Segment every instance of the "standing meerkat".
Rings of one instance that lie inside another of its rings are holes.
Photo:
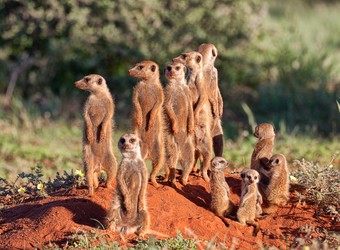
[[[214,157],[211,163],[210,183],[211,191],[211,209],[217,216],[221,218],[224,223],[228,226],[230,226],[226,218],[232,211],[234,207],[233,203],[231,202],[230,197],[229,187],[225,179],[224,175],[223,170],[228,167],[228,162],[222,157]]]
[[[154,61],[142,61],[129,70],[128,73],[132,76],[141,79],[137,84],[133,92],[134,120],[134,131],[141,139],[143,143],[142,146],[141,151],[143,159],[151,159],[152,163],[152,171],[150,177],[151,182],[155,187],[159,186],[156,180],[156,176],[162,167],[164,162],[164,157],[165,153],[164,149],[163,128],[163,112],[162,107],[164,99],[163,90],[159,77],[159,67]]]
[[[202,56],[199,52],[191,51],[192,52],[183,53],[179,56],[173,59],[173,62],[180,62],[184,64],[190,72],[188,83],[188,86],[190,90],[190,94],[194,112],[194,120],[195,128],[194,126],[195,149],[195,156],[194,165],[200,156],[202,158],[201,171],[202,176],[205,181],[209,182],[208,170],[210,167],[212,157],[212,153],[211,122],[212,120],[210,103],[208,102],[207,91],[205,87],[204,82],[202,67]]]
[[[140,139],[134,134],[125,134],[120,139],[118,145],[119,149],[122,154],[122,160],[119,166],[117,174],[117,185],[115,194],[112,205],[107,214],[106,219],[106,227],[114,231],[126,234],[136,233],[142,236],[149,231],[150,220],[146,202],[146,192],[148,176],[147,169],[144,161],[141,156],[140,147]]]
[[[85,103],[83,115],[84,117],[83,142],[83,155],[84,169],[88,185],[89,195],[93,195],[94,191],[98,186],[98,174],[104,169],[107,175],[106,187],[112,187],[112,183],[116,175],[117,167],[117,163],[112,148],[112,131],[113,127],[114,103],[105,80],[101,75],[91,74],[76,82],[75,81],[75,86],[80,89],[89,91],[90,95]]]
[[[218,84],[218,72],[214,65],[216,59],[218,54],[217,48],[213,44],[209,44],[203,43],[198,48],[198,52],[202,54],[203,58],[203,71],[204,81],[206,85],[208,98],[211,106],[211,110],[213,118],[212,127],[211,129],[212,131],[213,148],[215,156],[222,156],[223,152],[223,131],[221,123],[223,112],[223,100]]]
[[[258,140],[254,148],[251,158],[251,169],[253,169],[259,172],[261,176],[261,180],[262,182],[266,182],[268,181],[265,176],[261,175],[260,169],[268,163],[270,158],[271,158],[274,146],[275,134],[274,127],[270,124],[266,123],[262,123],[262,124],[257,125],[255,129],[254,136],[259,139]]]
[[[248,224],[254,226],[254,230],[253,235],[256,236],[259,230],[259,226],[256,220],[256,216],[257,218],[261,212],[262,214],[261,206],[262,202],[262,198],[258,190],[259,174],[256,170],[250,169],[246,169],[241,172],[242,184],[241,191],[240,204],[237,213],[237,218],[239,222],[243,225]]]
[[[175,62],[166,66],[165,71],[165,76],[168,81],[168,83],[165,89],[165,99],[164,103],[165,117],[165,137],[166,159],[167,166],[170,167],[170,173],[165,176],[166,181],[170,177],[171,184],[175,184],[175,172],[178,161],[180,161],[183,171],[180,178],[183,185],[187,185],[188,178],[193,166],[194,158],[194,145],[192,140],[192,136],[194,132],[194,121],[193,110],[190,97],[190,90],[186,83],[185,75],[186,73],[186,67],[181,63]]]
[[[278,206],[282,206],[286,205],[286,204],[289,199],[289,172],[286,159],[283,154],[274,154],[270,159],[268,164],[259,170],[263,173],[263,175],[267,176],[269,180],[268,184],[260,182],[259,188],[261,192],[264,199],[264,203],[263,210],[264,213],[272,213],[277,210]]]

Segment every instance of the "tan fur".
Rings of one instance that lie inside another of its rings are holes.
[[[229,226],[229,224],[226,218],[232,211],[234,207],[233,203],[231,202],[230,197],[229,187],[225,179],[224,175],[223,170],[228,167],[228,162],[224,158],[220,157],[214,157],[211,163],[210,183],[211,191],[211,209],[217,216],[221,218],[226,225]]]
[[[261,210],[262,198],[257,186],[260,178],[259,174],[256,170],[250,169],[244,169],[241,173],[242,182],[241,191],[241,195],[239,208],[237,212],[237,218],[242,225],[248,224],[254,226],[254,235],[255,237],[259,229],[258,222],[257,224],[256,219],[262,211]]]
[[[209,177],[207,172],[210,167],[212,156],[212,151],[211,122],[212,120],[210,103],[208,102],[207,91],[205,87],[202,68],[202,55],[197,52],[194,51],[190,52],[184,53],[179,56],[173,59],[173,62],[180,62],[186,65],[190,72],[190,76],[188,82],[188,86],[190,90],[191,96],[194,112],[194,119],[195,127],[194,131],[195,139],[195,164],[199,157],[202,157],[201,172],[202,176],[205,181],[209,182]]]
[[[213,140],[213,147],[215,156],[222,156],[223,152],[223,131],[221,123],[221,119],[223,114],[223,101],[221,93],[218,84],[218,72],[214,65],[218,52],[216,47],[212,44],[204,44],[199,45],[198,52],[202,54],[203,58],[203,71],[204,81],[208,90],[207,95],[211,106],[211,110],[213,117],[213,121],[211,129]]]
[[[163,90],[159,77],[159,67],[155,62],[149,61],[142,61],[129,70],[128,73],[132,76],[141,79],[136,86],[133,93],[134,117],[134,131],[141,139],[143,143],[141,150],[143,159],[150,159],[152,162],[152,171],[150,177],[151,181],[154,186],[158,187],[156,176],[162,167],[164,162],[164,154],[163,121],[163,112],[162,107],[164,99]]]
[[[166,158],[166,162],[170,169],[170,173],[167,173],[165,179],[167,180],[170,176],[170,180],[174,185],[175,181],[175,170],[179,160],[183,170],[181,177],[181,181],[183,185],[187,185],[188,177],[192,169],[194,158],[194,146],[192,138],[194,131],[194,124],[193,109],[191,103],[189,86],[187,86],[185,77],[186,69],[182,63],[177,63],[168,64],[165,69],[165,75],[168,81],[165,91],[165,99],[164,103],[165,115],[165,136]]]
[[[271,157],[273,152],[275,136],[274,127],[270,124],[266,123],[262,123],[262,124],[257,125],[255,129],[254,136],[258,138],[258,141],[255,146],[251,157],[251,169],[253,169],[259,172],[260,172],[260,168],[266,165]],[[263,176],[261,176],[262,180]]]
[[[111,95],[107,87],[105,79],[99,75],[91,74],[74,83],[77,88],[89,91],[90,95],[85,103],[83,115],[84,117],[83,142],[83,159],[85,172],[89,191],[89,195],[93,195],[94,191],[98,186],[98,175],[101,170],[105,170],[107,175],[106,187],[112,187],[117,170],[117,163],[112,148],[112,131],[113,127],[114,103]]]
[[[287,165],[286,157],[282,154],[274,154],[270,159],[268,164],[266,167],[262,167],[260,170],[263,174],[269,178],[269,182],[267,185],[261,182],[259,187],[261,192],[264,199],[264,203],[263,212],[266,213],[272,213],[277,210],[278,206],[282,206],[286,205],[286,204],[289,199],[289,171]]]
[[[141,156],[140,147],[141,140],[134,134],[125,134],[120,139],[118,145],[123,157],[118,169],[117,176],[117,186],[113,202],[106,216],[106,227],[114,231],[126,234],[136,233],[142,236],[149,231],[150,217],[147,209],[146,200],[147,178],[148,174],[146,165]]]

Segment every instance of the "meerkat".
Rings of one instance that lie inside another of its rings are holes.
[[[203,58],[203,71],[204,81],[208,90],[207,93],[209,102],[210,102],[213,119],[211,131],[212,135],[213,144],[213,148],[215,156],[222,156],[223,152],[223,131],[221,121],[223,113],[223,100],[218,84],[218,72],[214,64],[218,54],[217,48],[212,44],[208,44],[202,43],[198,48],[198,52],[202,54]]]
[[[239,222],[243,225],[248,224],[254,226],[254,230],[253,235],[256,236],[259,230],[259,226],[256,219],[262,211],[261,209],[262,199],[261,195],[258,190],[259,174],[256,170],[250,169],[246,169],[241,172],[242,183],[241,190],[241,194],[239,207],[237,213],[237,218]]]
[[[165,94],[164,108],[165,114],[165,134],[166,162],[170,169],[170,173],[166,173],[165,180],[169,180],[174,186],[175,182],[175,171],[178,160],[183,168],[183,170],[180,180],[183,185],[187,184],[189,175],[192,169],[194,158],[194,145],[192,140],[192,136],[194,132],[194,122],[193,109],[191,103],[189,86],[187,86],[185,77],[186,71],[186,67],[181,63],[175,62],[166,66],[165,71],[165,76],[168,81],[164,94]]]
[[[289,172],[286,159],[283,154],[274,154],[270,159],[268,164],[260,168],[260,172],[264,173],[263,175],[267,176],[269,180],[268,184],[260,182],[259,187],[260,190],[264,199],[263,212],[267,214],[275,212],[279,206],[285,206],[289,198]]]
[[[211,209],[217,216],[221,218],[224,223],[228,226],[230,225],[225,217],[229,217],[235,205],[231,202],[230,197],[229,187],[225,179],[224,175],[223,170],[228,167],[228,162],[222,157],[214,157],[211,163],[210,181],[211,193]]]
[[[140,144],[141,142],[137,135],[133,134],[125,134],[119,139],[118,146],[121,153],[122,157],[117,173],[117,185],[115,195],[111,207],[108,212],[106,218],[106,227],[111,230],[125,234],[129,234],[136,233],[142,236],[149,230],[150,218],[147,207],[146,200],[146,194],[148,175],[145,163],[141,155]]]
[[[94,189],[98,188],[98,175],[102,169],[107,173],[106,187],[112,187],[116,175],[117,167],[117,162],[113,152],[112,143],[113,118],[115,105],[105,80],[101,75],[91,74],[76,82],[75,81],[75,86],[80,89],[89,91],[90,95],[85,104],[83,114],[84,119],[83,138],[83,158],[84,168],[90,196],[94,194]]]
[[[253,169],[259,172],[261,177],[261,182],[268,182],[268,178],[261,173],[260,169],[267,164],[268,164],[270,158],[271,158],[274,146],[275,134],[274,127],[270,124],[266,123],[262,123],[262,124],[257,125],[255,129],[254,136],[259,139],[258,140],[254,148],[251,158],[251,169]]]
[[[183,53],[179,56],[173,59],[173,62],[179,62],[184,64],[188,69],[190,73],[189,76],[188,83],[187,83],[190,90],[190,94],[194,112],[194,123],[195,155],[194,166],[199,158],[203,159],[202,160],[200,171],[204,180],[208,183],[210,180],[208,174],[210,167],[212,156],[212,152],[211,123],[212,119],[210,109],[211,111],[210,103],[208,102],[207,91],[205,87],[204,82],[202,67],[202,56],[199,52],[191,51],[192,52]]]
[[[156,180],[156,176],[162,167],[164,162],[165,151],[164,150],[163,127],[163,112],[162,107],[164,100],[163,88],[162,87],[159,76],[159,67],[154,61],[142,61],[129,70],[128,73],[132,76],[141,79],[137,84],[133,92],[134,120],[134,131],[141,139],[143,143],[141,150],[142,156],[144,160],[150,159],[152,162],[152,171],[150,177],[151,182],[155,187],[159,186]]]

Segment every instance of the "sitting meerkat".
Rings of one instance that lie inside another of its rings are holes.
[[[168,81],[165,91],[164,112],[165,110],[165,128],[164,132],[165,136],[166,161],[167,165],[170,169],[170,173],[166,173],[165,180],[169,180],[174,186],[175,182],[175,172],[178,161],[179,161],[183,169],[180,179],[182,184],[186,185],[188,181],[188,178],[192,168],[194,159],[194,146],[192,138],[194,130],[194,126],[193,109],[191,103],[189,86],[187,86],[185,77],[186,71],[186,67],[181,63],[175,62],[166,66],[165,71],[165,76]]]
[[[123,157],[118,169],[117,176],[117,185],[115,194],[112,205],[107,214],[106,219],[106,227],[111,230],[125,234],[137,233],[139,235],[143,236],[149,229],[150,219],[146,204],[147,172],[147,168],[144,161],[141,156],[140,147],[141,140],[134,134],[125,134],[120,139],[118,145]]]
[[[214,157],[211,163],[210,181],[211,193],[211,209],[216,215],[222,219],[226,226],[230,226],[226,218],[230,215],[234,207],[233,203],[231,202],[230,197],[229,187],[225,179],[224,175],[223,170],[228,167],[228,162],[222,157]]]
[[[187,83],[190,90],[190,94],[193,108],[194,112],[194,125],[195,155],[194,166],[199,158],[203,159],[202,160],[200,171],[204,180],[208,183],[210,180],[208,174],[210,167],[212,156],[213,149],[211,133],[212,116],[210,104],[208,100],[206,87],[204,83],[202,64],[202,56],[199,52],[191,51],[192,52],[183,53],[171,61],[175,62],[179,62],[184,64],[188,69],[190,73],[189,76],[188,83]]]
[[[84,118],[83,139],[83,155],[84,169],[88,186],[89,195],[93,195],[99,183],[98,179],[98,175],[102,169],[106,172],[107,176],[106,186],[111,188],[116,175],[117,167],[117,162],[112,150],[112,131],[113,127],[114,103],[105,80],[101,75],[91,74],[76,82],[75,81],[75,86],[80,89],[89,91],[90,95],[85,104],[83,114]]]
[[[262,213],[261,209],[262,199],[261,195],[258,190],[259,174],[256,170],[250,169],[244,169],[241,173],[242,182],[241,191],[240,203],[239,208],[237,212],[237,218],[239,222],[243,225],[248,224],[254,226],[254,230],[253,235],[256,236],[259,230],[259,226],[257,222],[256,223],[256,218]]]
[[[251,169],[253,169],[259,172],[260,173],[261,181],[264,182],[268,182],[268,180],[265,175],[264,177],[260,171],[261,167],[262,168],[268,163],[270,158],[271,158],[274,147],[275,134],[274,127],[270,124],[266,123],[262,123],[262,124],[257,125],[255,129],[254,136],[259,139],[258,140],[254,148],[251,158]]]
[[[144,160],[150,159],[152,162],[152,170],[150,176],[150,180],[155,187],[159,186],[156,180],[156,176],[164,164],[164,157],[165,155],[163,133],[163,112],[162,107],[164,99],[163,89],[160,80],[158,65],[152,61],[142,61],[129,70],[128,73],[132,76],[141,79],[134,88],[133,95],[134,117],[133,121],[134,123],[134,133],[140,137],[143,143],[141,150],[142,156]]]
[[[270,159],[268,164],[260,169],[260,172],[268,178],[269,180],[268,184],[260,182],[259,187],[263,197],[264,201],[263,212],[268,214],[277,211],[278,206],[282,206],[286,205],[286,204],[289,199],[289,172],[286,159],[283,154],[274,154]]]

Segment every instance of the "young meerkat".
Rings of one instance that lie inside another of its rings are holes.
[[[141,79],[134,88],[133,95],[134,117],[133,121],[134,123],[134,131],[141,139],[143,143],[141,150],[142,156],[145,160],[150,159],[152,162],[152,171],[150,177],[151,182],[155,187],[159,186],[156,180],[156,176],[163,165],[165,152],[164,150],[163,127],[163,112],[162,107],[164,99],[163,89],[160,80],[158,65],[152,61],[143,61],[138,63],[132,68],[127,71],[132,76]]]
[[[165,110],[165,138],[166,160],[167,166],[170,167],[170,173],[166,173],[165,180],[169,179],[172,184],[175,184],[175,172],[178,161],[179,161],[183,169],[180,179],[183,185],[187,184],[189,175],[192,169],[194,158],[194,146],[192,138],[194,131],[194,121],[193,110],[190,97],[190,90],[186,83],[185,75],[186,73],[186,67],[181,63],[175,62],[166,66],[165,71],[165,76],[168,81],[165,91],[164,112]]]
[[[271,158],[274,146],[275,134],[274,127],[270,124],[266,123],[262,123],[262,124],[257,125],[255,129],[254,136],[259,139],[258,140],[254,148],[251,158],[251,169],[253,169],[259,172],[261,177],[261,182],[268,182],[267,178],[261,174],[260,169],[268,163],[270,158]]]
[[[117,174],[117,185],[115,195],[111,207],[108,212],[106,218],[106,227],[111,230],[125,234],[129,234],[136,233],[142,236],[149,231],[150,219],[146,203],[146,192],[148,176],[147,169],[144,161],[141,156],[140,147],[141,142],[137,135],[133,134],[125,134],[120,139],[118,143],[119,150],[122,154],[122,159],[119,166]]]
[[[276,211],[279,206],[285,206],[289,199],[289,172],[286,159],[283,154],[274,154],[270,159],[268,164],[260,169],[260,172],[264,175],[268,177],[269,183],[267,184],[260,182],[259,187],[263,197],[264,201],[263,212],[268,214]]]
[[[212,120],[210,103],[208,101],[207,95],[207,91],[205,87],[204,82],[202,67],[202,56],[199,52],[191,51],[192,52],[183,53],[179,56],[173,59],[173,62],[180,62],[184,64],[188,69],[190,73],[188,81],[188,86],[190,90],[190,94],[194,112],[194,120],[195,128],[194,126],[195,149],[195,156],[194,165],[197,161],[199,157],[202,159],[201,169],[200,169],[202,176],[205,181],[209,182],[208,170],[210,167],[212,157],[212,153],[211,122]]]
[[[213,120],[211,129],[213,144],[213,148],[215,156],[222,156],[223,152],[223,131],[221,123],[221,119],[223,114],[223,100],[218,84],[218,72],[214,65],[216,59],[218,54],[217,48],[213,44],[207,43],[209,44],[203,43],[198,48],[198,52],[202,54],[203,58],[203,71],[204,81],[208,90],[207,93],[208,99],[210,103]]]
[[[256,236],[259,230],[259,226],[256,219],[262,212],[261,208],[262,200],[261,195],[258,190],[259,174],[256,170],[250,169],[246,169],[241,172],[242,184],[241,191],[240,204],[237,213],[237,218],[239,222],[243,225],[248,224],[254,226],[254,230],[253,235]]]
[[[84,119],[83,138],[83,155],[84,169],[88,185],[89,195],[93,195],[95,190],[98,186],[98,175],[102,169],[106,172],[107,176],[106,186],[111,188],[116,175],[117,167],[116,159],[113,153],[112,144],[113,117],[114,113],[114,102],[107,86],[105,80],[101,75],[91,74],[76,82],[75,81],[75,86],[80,89],[89,91],[90,95],[85,104],[83,114]]]
[[[211,163],[210,183],[211,191],[211,209],[216,215],[222,219],[226,226],[230,226],[226,218],[230,215],[235,205],[231,202],[230,197],[229,187],[226,181],[224,175],[223,170],[228,167],[228,162],[222,157],[214,157]]]

